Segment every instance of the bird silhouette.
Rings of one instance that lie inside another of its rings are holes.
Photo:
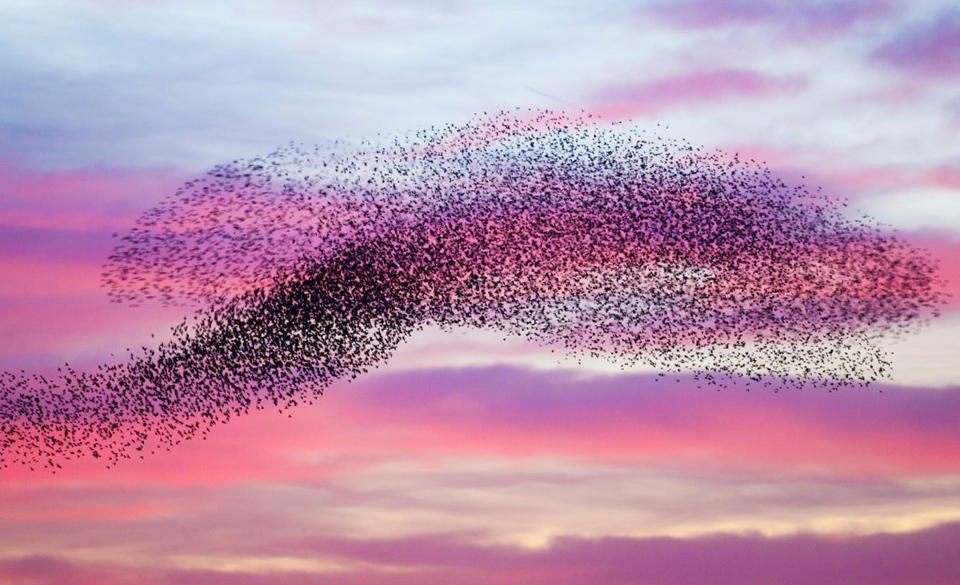
[[[340,141],[313,147],[292,144],[262,156],[217,166],[144,214],[119,242],[104,268],[103,283],[113,300],[135,304],[153,298],[200,308],[172,330],[168,342],[130,352],[127,361],[80,372],[65,364],[55,377],[8,372],[0,376],[0,463],[58,469],[65,460],[88,456],[116,462],[175,446],[253,409],[286,409],[312,402],[335,380],[356,378],[384,361],[412,334],[428,326],[486,328],[566,349],[573,357],[605,356],[627,367],[643,363],[664,372],[692,371],[704,385],[820,386],[832,390],[889,376],[890,360],[878,341],[912,331],[937,314],[944,297],[936,265],[927,254],[861,220],[846,218],[838,204],[816,190],[786,184],[763,165],[628,126],[546,111],[515,111],[356,144]]]

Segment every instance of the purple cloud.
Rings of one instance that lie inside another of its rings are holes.
[[[877,62],[902,69],[913,76],[918,73],[933,77],[950,77],[960,75],[960,11],[949,13],[944,13],[932,20],[916,26],[909,27],[879,47],[872,55]]]
[[[889,13],[892,9],[888,2],[870,2],[858,0],[832,0],[813,2],[776,2],[768,0],[687,0],[681,2],[656,4],[653,9],[654,13],[679,26],[693,28],[711,28],[723,26],[769,26],[805,34],[828,34],[842,32],[862,22],[874,20]]]
[[[310,539],[286,543],[287,554],[310,559],[336,559],[348,568],[331,572],[285,571],[262,572],[201,570],[156,572],[155,583],[289,584],[406,583],[429,585],[437,583],[496,584],[516,583],[561,585],[572,584],[656,583],[662,585],[709,583],[716,585],[805,584],[836,585],[927,585],[960,582],[960,567],[946,551],[952,550],[960,538],[960,522],[908,533],[837,536],[802,534],[772,538],[755,535],[717,534],[694,538],[637,538],[615,537],[592,539],[571,537],[554,540],[546,549],[526,549],[514,546],[477,544],[471,534],[437,534],[378,540]],[[51,557],[31,557],[0,562],[0,578],[27,579],[39,585],[61,582],[61,578],[99,574],[100,583],[120,583],[130,576],[128,567],[102,565],[93,569]]]
[[[57,557],[46,555],[32,555],[24,557],[4,560],[0,560],[0,581],[14,584],[27,583],[40,585],[58,583],[70,583],[78,585],[113,582],[108,575],[102,573]]]

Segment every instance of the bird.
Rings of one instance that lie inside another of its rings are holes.
[[[183,185],[159,205],[146,211],[116,244],[103,269],[102,283],[112,301],[136,304],[151,300],[193,308],[160,344],[127,351],[128,359],[81,372],[66,364],[53,377],[10,371],[0,376],[0,464],[57,470],[68,460],[91,456],[112,465],[179,445],[252,410],[303,408],[337,380],[355,379],[386,361],[409,336],[428,327],[489,329],[565,350],[572,358],[607,357],[625,368],[645,363],[664,373],[690,372],[707,386],[822,387],[832,392],[848,386],[865,386],[890,374],[890,357],[877,340],[913,331],[938,314],[945,295],[936,264],[921,250],[839,210],[843,203],[803,186],[791,187],[761,163],[625,124],[549,110],[514,110],[373,140],[337,141],[309,147],[291,143],[268,154],[230,161]]]

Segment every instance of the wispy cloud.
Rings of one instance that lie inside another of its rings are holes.
[[[18,165],[10,161],[0,160],[0,229],[8,232],[14,229],[90,231],[116,231],[130,226],[143,211],[143,207],[173,193],[186,176],[171,169],[117,169],[109,168],[73,170],[37,170]]]
[[[955,10],[941,13],[935,17],[920,23],[908,26],[881,45],[873,52],[872,57],[877,62],[894,67],[911,76],[919,74],[935,78],[950,78],[960,75],[960,12]]]
[[[159,585],[193,583],[234,585],[267,583],[284,585],[319,584],[430,584],[440,583],[491,584],[524,583],[550,585],[593,583],[601,585],[627,582],[654,582],[665,585],[707,582],[719,585],[801,584],[848,585],[852,583],[930,585],[960,580],[960,572],[947,552],[960,536],[958,524],[949,524],[911,533],[844,537],[805,535],[771,538],[748,535],[717,534],[690,539],[656,538],[560,538],[541,549],[479,544],[470,534],[442,533],[391,539],[356,539],[316,538],[288,542],[288,555],[281,557],[256,556],[217,563],[216,556],[210,559],[214,567],[193,569],[154,567],[138,569],[137,581]],[[135,570],[118,563],[96,563],[71,561],[51,555],[36,555],[0,561],[0,577],[44,585],[64,582],[114,584],[128,582]]]
[[[725,100],[743,100],[758,99],[780,94],[794,94],[801,91],[806,84],[802,78],[789,78],[766,75],[753,71],[738,69],[719,69],[679,74],[637,83],[623,83],[610,86],[595,92],[589,110],[607,118],[617,118],[651,117],[665,110],[686,107],[712,105]]]
[[[660,3],[652,5],[652,12],[679,26],[699,28],[712,28],[728,26],[764,26],[779,31],[808,35],[820,35],[840,33],[860,23],[872,21],[890,14],[892,10],[891,3],[884,1],[874,2],[862,0],[820,0],[798,3],[787,3],[770,0],[685,0],[680,2]]]

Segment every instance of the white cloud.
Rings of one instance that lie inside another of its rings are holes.
[[[890,344],[893,355],[893,363],[892,382],[899,385],[930,387],[954,386],[960,382],[960,363],[957,359],[957,341],[960,337],[960,314],[950,313],[941,317],[915,334]]]
[[[905,230],[947,230],[960,237],[960,190],[950,189],[908,189],[874,196],[863,200],[858,205],[864,213],[895,228]]]

